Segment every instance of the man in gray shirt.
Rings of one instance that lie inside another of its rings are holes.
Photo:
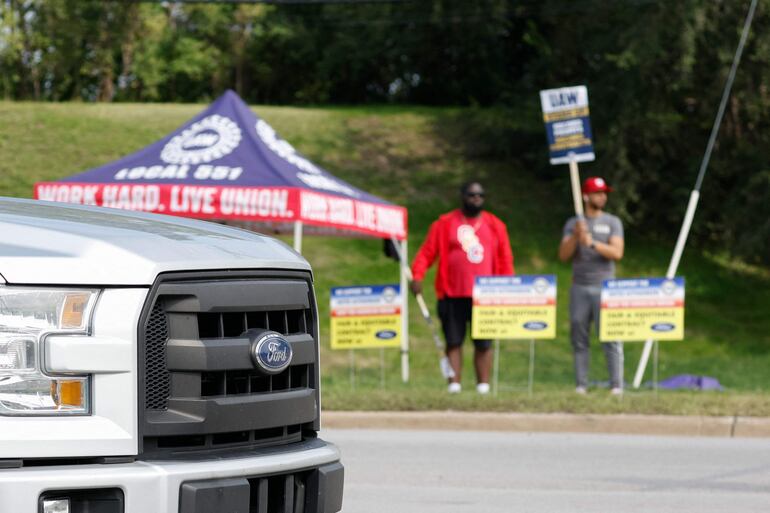
[[[615,278],[615,262],[624,256],[624,237],[622,224],[619,218],[603,211],[607,201],[607,193],[613,191],[601,177],[590,177],[585,180],[582,187],[583,199],[585,207],[585,219],[572,217],[565,224],[559,250],[559,258],[563,261],[572,261],[573,271],[573,281],[570,293],[570,323],[576,379],[576,393],[586,394],[588,384],[589,358],[589,338],[591,322],[598,328],[599,321],[602,281]],[[611,393],[618,395],[623,393],[623,348],[620,342],[603,343],[610,379]]]

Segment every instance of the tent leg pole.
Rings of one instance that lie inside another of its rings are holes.
[[[401,354],[401,360],[402,380],[405,384],[409,382],[409,325],[408,302],[408,282],[407,278],[408,264],[406,260],[408,254],[407,247],[407,241],[406,239],[399,243],[401,247],[400,256],[400,285],[402,297],[402,331]],[[393,243],[399,244],[398,240]]]
[[[293,246],[295,251],[301,254],[302,250],[303,225],[302,221],[294,221],[294,241]]]

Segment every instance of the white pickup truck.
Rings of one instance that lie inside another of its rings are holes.
[[[338,449],[318,438],[320,412],[318,319],[311,270],[305,260],[281,242],[249,232],[193,220],[0,197],[0,513],[329,513],[341,510],[344,472]]]

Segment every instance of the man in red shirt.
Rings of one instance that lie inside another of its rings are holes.
[[[446,353],[455,373],[448,386],[449,393],[459,393],[461,388],[462,346],[468,324],[471,320],[474,277],[484,275],[510,275],[514,273],[512,252],[505,224],[493,214],[483,211],[484,189],[480,183],[474,181],[464,184],[461,188],[462,207],[442,215],[431,226],[425,241],[418,251],[412,265],[413,282],[410,287],[415,294],[422,293],[422,281],[428,268],[438,259],[438,270],[435,283],[439,316],[447,345]],[[477,378],[477,392],[483,394],[489,393],[489,376],[492,363],[491,340],[473,340],[475,348],[474,361]]]

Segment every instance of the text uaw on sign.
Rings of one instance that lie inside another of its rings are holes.
[[[578,162],[594,161],[595,157],[593,146],[593,139],[590,121],[587,88],[583,86],[575,86],[540,91],[542,113],[545,124],[550,156],[550,163],[554,165],[567,163],[571,160]]]

